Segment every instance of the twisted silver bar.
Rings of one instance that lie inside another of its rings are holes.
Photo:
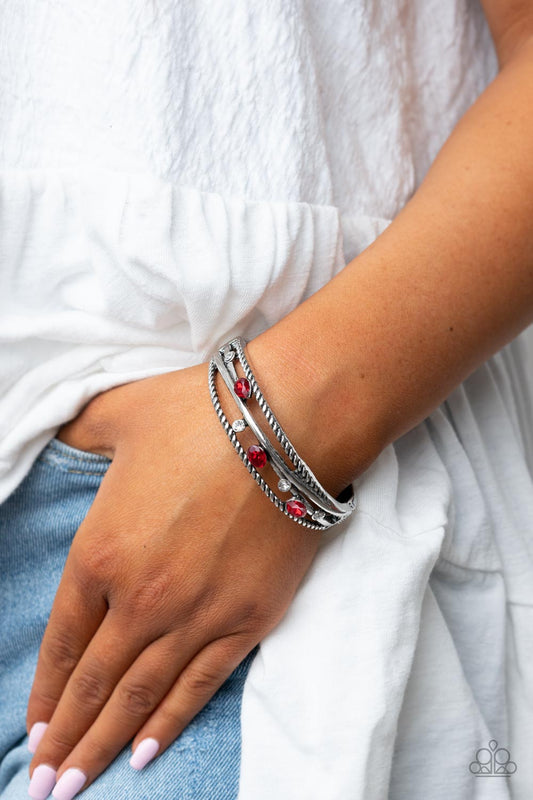
[[[325,530],[346,518],[355,509],[356,501],[353,492],[353,486],[348,487],[353,494],[347,503],[332,497],[319,482],[306,463],[300,457],[284,432],[261,392],[244,353],[245,340],[241,337],[236,337],[218,348],[218,353],[212,357],[209,370],[209,387],[212,401],[218,416],[229,438],[241,459],[260,487],[274,504],[288,516],[300,525],[317,530]],[[280,477],[288,482],[295,498],[302,502],[315,523],[291,514],[286,508],[285,501],[278,497],[249,460],[245,451],[237,439],[234,428],[229,423],[221,407],[215,384],[215,374],[218,369],[231,394],[245,422],[252,431],[267,454],[271,466]],[[285,452],[295,466],[294,471],[290,469],[260,428],[244,402],[235,392],[234,383],[238,377],[233,361],[236,357],[240,361],[251,390],[259,406]]]
[[[233,446],[249,472],[270,501],[274,503],[278,509],[297,523],[306,528],[317,530],[325,530],[330,526],[318,523],[314,523],[307,520],[302,517],[299,518],[289,513],[285,507],[285,501],[278,497],[247,457],[246,452],[239,442],[235,432],[226,417],[221,407],[215,385],[215,375],[218,368],[213,358],[209,364],[208,378],[210,395],[213,405],[221,423]]]
[[[220,372],[241,414],[263,448],[268,453],[271,466],[278,475],[296,486],[302,494],[309,495],[310,491],[303,478],[294,471],[290,470],[258,425],[242,400],[235,392],[233,384],[233,378],[219,353],[213,357]],[[316,503],[322,511],[338,516],[342,515],[338,512],[330,508],[321,497],[315,497],[311,491],[310,500]]]
[[[332,512],[341,514],[344,516],[351,513],[356,508],[356,499],[353,493],[353,486],[350,500],[343,502],[334,497],[324,488],[306,463],[298,454],[282,428],[261,392],[244,353],[244,348],[246,341],[243,337],[237,336],[227,344],[234,348],[257,401],[266,419],[287,455],[295,466],[296,470],[304,479],[307,485],[330,506]]]

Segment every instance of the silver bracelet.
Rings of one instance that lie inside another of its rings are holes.
[[[250,473],[267,496],[280,510],[300,525],[317,530],[326,530],[349,516],[357,508],[352,485],[348,485],[336,499],[321,485],[309,467],[298,454],[277,420],[262,394],[244,353],[246,341],[243,337],[238,336],[221,346],[211,359],[209,367],[209,389],[214,408],[233,446]],[[252,394],[281,445],[295,467],[292,471],[259,426],[245,404]],[[242,415],[230,425],[221,407],[215,384],[216,371],[221,375]],[[258,471],[268,462],[279,477],[278,488],[283,492],[291,492],[292,496],[286,501],[277,496]],[[250,428],[260,443],[250,446],[246,452],[235,435],[246,428]],[[243,377],[238,376],[234,363],[237,359],[241,363],[244,373]]]
[[[297,469],[291,473],[267,440],[265,445],[275,453],[272,466],[280,465],[282,470],[294,481],[301,490],[308,494],[312,493],[316,503],[324,510],[342,516],[350,510],[348,504],[339,502],[323,488],[307,465],[300,457],[281,427],[261,392],[251,370],[244,353],[244,347],[245,343],[242,337],[236,337],[231,343],[243,368],[246,378],[250,385],[250,394],[254,394],[262,411],[285,451]],[[234,380],[238,377],[232,364],[231,349],[228,354],[228,368]],[[245,419],[251,416],[241,401],[237,400],[239,407],[245,415]],[[224,344],[223,349],[229,347]],[[252,417],[252,423],[256,424]],[[232,392],[232,387],[228,386]]]

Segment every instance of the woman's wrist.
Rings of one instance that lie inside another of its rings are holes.
[[[246,355],[261,391],[299,456],[304,460],[320,482],[334,497],[371,465],[386,444],[385,430],[381,422],[379,403],[373,401],[369,394],[358,393],[358,403],[354,402],[352,384],[336,371],[336,352],[326,351],[313,361],[312,351],[300,344],[307,341],[305,321],[303,305],[249,342],[246,347]]]
[[[258,383],[298,452],[332,494],[334,490],[329,481],[351,481],[364,471],[387,444],[397,439],[430,414],[468,375],[533,322],[532,235],[531,105],[524,100],[532,96],[533,40],[529,40],[511,59],[463,117],[445,143],[417,191],[383,233],[372,244],[323,287],[247,346]]]

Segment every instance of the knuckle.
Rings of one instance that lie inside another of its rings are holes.
[[[84,736],[84,748],[90,761],[94,763],[104,763],[108,764],[116,757],[118,749],[115,739],[106,739],[102,736],[97,736],[91,733]]]
[[[131,612],[142,619],[151,619],[160,615],[162,608],[168,604],[173,588],[173,582],[168,574],[158,574],[148,581],[144,581],[139,585],[135,587],[135,593],[129,602]]]
[[[235,615],[234,622],[236,626],[247,630],[256,629],[262,629],[265,624],[271,615],[268,606],[258,598],[251,598],[241,603],[235,610]]]
[[[85,541],[75,539],[70,551],[68,565],[70,576],[76,587],[77,593],[84,597],[94,597],[95,593],[100,593],[108,587],[117,559],[114,536],[110,535],[109,530],[100,530],[97,535],[93,534]]]
[[[144,684],[134,683],[127,683],[118,686],[118,698],[121,709],[127,716],[135,718],[143,718],[155,708],[159,700],[153,688]]]
[[[102,532],[100,536],[96,537],[91,537],[88,547],[81,552],[78,567],[78,578],[83,583],[84,589],[94,592],[95,586],[98,586],[105,581],[109,573],[116,561],[116,552],[114,548],[114,537]]]
[[[78,650],[78,643],[75,635],[67,629],[58,629],[48,636],[44,653],[47,661],[57,670],[63,673],[68,673],[72,672],[76,665],[79,657]]]
[[[74,699],[81,707],[85,708],[89,707],[94,708],[99,708],[107,699],[109,695],[109,687],[102,675],[96,672],[86,671],[78,675],[73,676],[71,688]]]
[[[41,752],[41,757],[46,761],[49,753],[53,760],[61,760],[61,756],[68,754],[72,750],[73,742],[66,731],[61,729],[56,729],[53,725],[49,725],[46,734],[46,748],[44,752]]]
[[[213,692],[219,685],[221,680],[222,670],[220,664],[210,663],[204,663],[196,665],[192,665],[182,673],[182,685],[188,695],[194,698],[201,698]]]
[[[51,713],[54,711],[60,698],[60,693],[48,688],[34,687],[32,690],[31,698],[32,708],[45,709]],[[38,720],[34,720],[32,716],[31,725],[35,721],[41,721],[42,715],[41,713]]]

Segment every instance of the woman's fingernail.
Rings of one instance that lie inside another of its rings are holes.
[[[130,766],[138,770],[142,769],[156,754],[159,749],[159,743],[155,738],[149,737],[140,742],[129,761]]]
[[[56,780],[56,770],[45,764],[40,764],[33,771],[28,791],[30,797],[36,800],[45,800],[51,792]]]
[[[71,800],[81,789],[84,785],[87,779],[87,775],[81,770],[77,768],[70,768],[60,777],[51,795],[58,800]]]
[[[32,727],[29,734],[28,743],[28,749],[30,753],[34,754],[48,726],[48,723],[42,722],[36,722]]]

